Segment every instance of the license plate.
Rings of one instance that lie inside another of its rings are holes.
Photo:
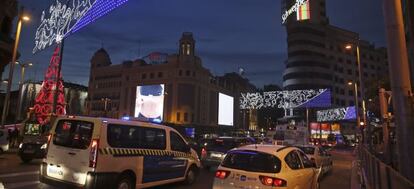
[[[31,154],[35,153],[35,151],[31,149],[26,149],[22,152],[27,154]]]
[[[211,157],[217,158],[221,158],[223,156],[221,154],[213,153],[212,152]]]
[[[54,166],[48,166],[47,172],[47,176],[48,175],[56,177],[63,177],[63,172],[62,168]]]

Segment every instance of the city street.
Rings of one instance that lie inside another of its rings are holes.
[[[49,189],[55,188],[39,183],[38,178],[38,171],[40,160],[34,161],[28,164],[22,164],[17,155],[13,153],[0,155],[0,189],[2,185],[7,189],[32,189],[34,188]],[[334,162],[334,167],[332,172],[322,178],[321,187],[323,189],[328,189],[334,187],[337,189],[350,189],[351,167],[353,157],[350,151],[341,151],[337,150],[331,152]],[[208,170],[202,170],[196,184],[189,186],[185,186],[179,183],[153,188],[156,189],[188,189],[192,188],[203,189],[209,189],[212,185],[214,174],[214,170],[206,171]]]

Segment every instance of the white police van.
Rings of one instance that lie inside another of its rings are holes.
[[[40,174],[40,182],[61,187],[104,188],[118,188],[122,189],[145,188],[175,182],[183,181],[188,184],[192,184],[196,179],[200,166],[200,161],[195,151],[191,149],[180,134],[175,130],[169,127],[145,122],[117,120],[113,119],[84,117],[63,116],[57,118],[52,127],[48,140],[47,154],[41,165]]]

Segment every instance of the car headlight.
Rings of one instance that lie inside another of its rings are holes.
[[[47,147],[47,143],[44,143],[41,147],[41,149],[46,149]]]
[[[19,145],[19,149],[21,149],[23,145],[23,143],[20,143]]]

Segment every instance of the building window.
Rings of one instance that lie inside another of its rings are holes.
[[[180,122],[181,118],[180,117],[180,112],[177,112],[176,116],[177,122]]]
[[[353,91],[351,90],[349,90],[348,93],[349,96],[353,96]]]
[[[193,71],[192,74],[193,77],[195,77],[195,71]]]
[[[141,75],[143,76],[140,78],[145,79],[147,78],[145,77],[147,77],[145,73]]]
[[[340,89],[340,94],[343,95],[345,94],[345,90],[344,89]]]
[[[179,70],[179,76],[182,76],[182,70]]]
[[[190,76],[190,70],[186,70],[186,76]]]
[[[190,44],[187,44],[186,47],[186,55],[190,55]]]
[[[186,111],[184,114],[184,122],[188,122],[188,113]]]
[[[163,72],[158,72],[158,77],[161,78],[163,77]]]
[[[345,100],[341,100],[341,106],[345,106]]]
[[[150,79],[153,79],[154,77],[154,73],[150,73]]]
[[[347,70],[348,75],[352,75],[352,70],[350,69]]]
[[[354,106],[354,101],[350,100],[352,101],[349,101],[349,106]]]
[[[195,121],[194,117],[194,113],[192,113],[191,116],[191,122],[194,122]]]

